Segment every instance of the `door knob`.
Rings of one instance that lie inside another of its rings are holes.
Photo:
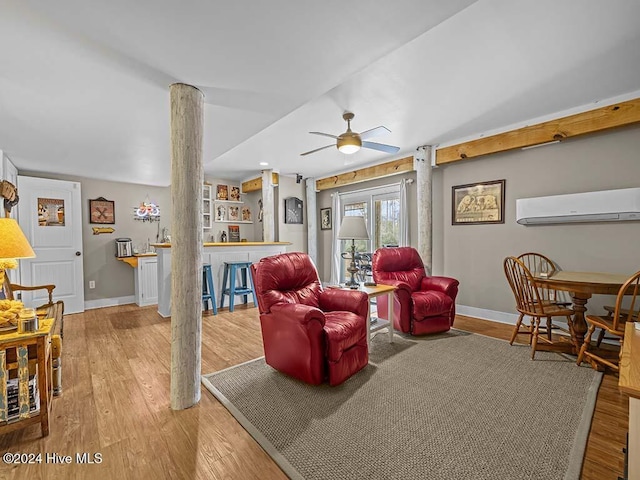
[[[76,257],[77,256],[81,256],[81,252],[80,251],[76,251],[78,252],[75,252]]]

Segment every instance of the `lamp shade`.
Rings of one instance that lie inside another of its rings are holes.
[[[365,221],[363,216],[345,216],[342,220],[338,234],[338,238],[342,239],[368,240],[369,237]]]
[[[0,218],[0,258],[5,259],[32,258],[36,256],[28,241],[17,222],[11,218]]]

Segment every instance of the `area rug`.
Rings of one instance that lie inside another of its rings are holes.
[[[275,371],[260,358],[222,371],[203,376],[202,382],[223,404],[292,479],[344,480],[349,479],[419,479],[424,480],[497,479],[578,479],[598,389],[602,375],[588,367],[578,367],[571,358],[552,353],[537,353],[535,361],[530,360],[530,349],[487,337],[452,330],[446,334],[417,338],[399,337],[390,345],[385,334],[373,338],[370,365],[338,387],[310,386]]]

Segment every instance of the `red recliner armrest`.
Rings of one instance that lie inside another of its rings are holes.
[[[320,322],[320,326],[323,327],[325,323],[325,317],[322,311],[318,308],[302,304],[282,303],[271,305],[271,314],[278,317],[279,322],[289,323],[293,325],[306,325],[313,320]]]
[[[350,290],[333,288],[329,288],[321,292],[318,297],[320,310],[328,312],[331,311],[348,311],[362,317],[366,317],[369,306],[367,293],[356,290]]]
[[[434,290],[442,292],[448,296],[455,300],[458,292],[459,281],[453,278],[440,276],[433,276],[429,277],[423,277],[421,284],[421,290]]]
[[[404,291],[408,294],[410,295],[412,291],[410,286],[409,284],[405,282],[400,280],[386,279],[382,279],[378,281],[378,283],[384,285],[395,286],[397,289],[397,291]]]

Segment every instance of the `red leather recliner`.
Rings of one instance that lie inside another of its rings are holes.
[[[426,276],[424,265],[417,251],[411,247],[400,247],[396,248],[381,248],[374,253],[372,269],[373,279],[376,283],[397,286],[394,297],[394,325],[397,330],[414,335],[418,335],[448,331],[452,325],[455,318],[455,299],[457,295],[459,282],[453,278],[437,276]],[[378,317],[386,319],[388,310],[387,296],[378,296],[377,301]]]
[[[266,363],[279,371],[310,384],[320,384],[327,380],[330,385],[338,385],[368,364],[366,317],[369,306],[367,294],[359,291],[336,289],[322,289],[316,268],[309,256],[303,253],[294,252],[264,258],[252,265],[251,270],[258,304]]]

